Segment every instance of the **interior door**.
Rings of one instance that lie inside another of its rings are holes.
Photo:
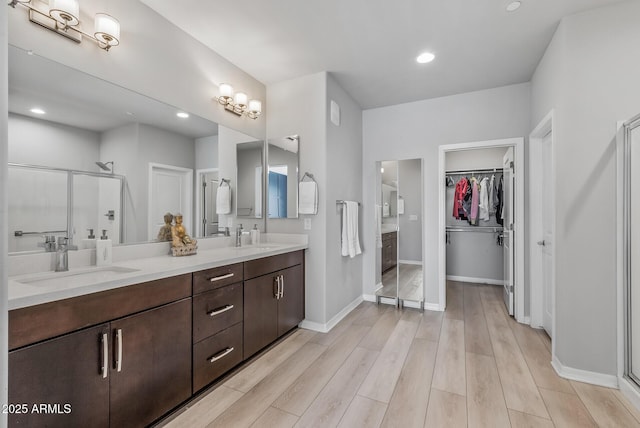
[[[504,301],[509,315],[514,315],[514,190],[515,186],[514,167],[514,150],[511,146],[505,154],[503,158],[503,224],[504,246],[503,254],[504,260]]]
[[[543,304],[543,327],[552,339],[553,309],[553,244],[554,240],[552,214],[554,210],[554,194],[552,180],[552,135],[550,132],[542,142],[542,165],[543,177],[541,177],[543,197],[542,226],[543,235],[542,240],[537,243],[542,247],[542,272],[541,276],[542,280]]]

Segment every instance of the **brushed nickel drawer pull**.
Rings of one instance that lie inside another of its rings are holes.
[[[122,367],[123,347],[123,336],[122,329],[117,329],[116,332],[117,351],[116,362],[116,370],[117,372],[121,372]]]
[[[232,304],[228,304],[222,307],[218,308],[217,308],[207,313],[212,317],[215,316],[230,310],[234,308],[234,305]]]
[[[101,341],[102,343],[102,379],[107,378],[108,372],[108,364],[109,366],[108,357],[109,353],[108,352],[108,334],[103,332]]]
[[[212,363],[224,357],[234,351],[234,347],[227,347],[226,349],[219,352],[208,359],[210,363]]]
[[[234,276],[234,272],[215,277],[209,279],[210,282],[214,282],[222,280],[233,277]]]

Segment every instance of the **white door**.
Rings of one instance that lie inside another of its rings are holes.
[[[542,183],[542,211],[541,215],[542,227],[542,239],[537,242],[541,248],[542,254],[542,269],[541,276],[542,280],[543,306],[543,327],[548,334],[552,339],[553,309],[553,244],[554,240],[553,231],[554,196],[552,178],[552,135],[550,132],[542,141],[542,176],[540,179]]]
[[[193,228],[192,215],[193,171],[189,169],[167,165],[154,164],[150,164],[149,185],[148,240],[155,240],[160,229],[164,224],[163,215],[168,212],[175,215],[180,212],[183,216],[183,223],[187,232],[191,236],[195,235]]]
[[[503,160],[503,207],[502,211],[503,223],[504,247],[503,253],[504,261],[504,300],[509,315],[514,315],[514,211],[514,190],[515,186],[514,165],[514,150],[511,146],[505,154]],[[500,213],[495,214],[500,216]]]

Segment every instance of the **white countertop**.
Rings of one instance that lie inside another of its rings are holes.
[[[14,275],[9,277],[8,304],[10,310],[108,290],[135,284],[202,270],[308,248],[305,240],[295,242],[264,242],[255,246],[247,245],[238,248],[229,246],[199,250],[195,255],[179,257],[165,255],[116,261],[110,267],[83,266],[75,268],[71,266],[69,272],[44,272]]]

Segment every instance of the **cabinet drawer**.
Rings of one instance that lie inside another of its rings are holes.
[[[244,263],[244,278],[249,279],[288,268],[295,265],[302,264],[304,255],[302,250],[283,254],[249,261]]]
[[[243,320],[243,283],[239,283],[223,287],[204,293],[198,295],[193,298],[193,342],[195,343],[207,337],[217,333]]]
[[[193,392],[195,393],[238,364],[242,361],[243,349],[243,324],[239,323],[225,330],[194,345],[193,350]]]
[[[238,263],[232,265],[224,266],[196,272],[193,275],[193,291],[194,295],[200,293],[211,290],[241,281],[243,280],[243,263]]]

